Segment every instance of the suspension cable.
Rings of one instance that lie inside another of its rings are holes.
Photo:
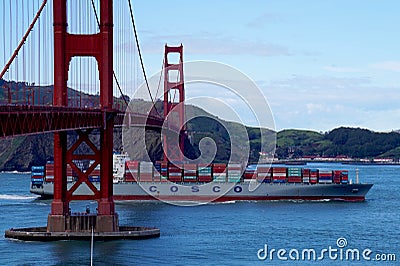
[[[163,58],[162,66],[161,69],[160,76],[157,89],[155,96],[157,97],[160,87],[161,83],[161,80],[164,72],[164,68],[165,58]]]
[[[160,113],[157,108],[152,95],[151,92],[146,74],[142,56],[139,43],[138,37],[135,24],[131,2],[132,1],[128,0],[132,25],[136,42],[136,44],[140,61],[144,77],[147,89],[149,93],[151,100],[152,103],[157,113],[160,117],[162,117]]]
[[[123,93],[118,80],[114,70],[113,71],[113,77],[116,83],[118,89],[121,94],[124,101],[127,106],[128,107],[129,107],[129,103],[127,102],[126,98]],[[100,23],[99,18],[95,5],[94,0],[91,0],[92,7],[94,12],[97,24],[100,30]]]
[[[9,60],[5,66],[0,74],[0,79],[2,79],[4,75],[9,68],[14,59],[16,58],[21,48],[24,44],[29,34],[33,28],[41,13],[47,2],[47,0],[43,0],[42,5],[41,5],[32,22],[27,30],[24,35],[18,46]]]

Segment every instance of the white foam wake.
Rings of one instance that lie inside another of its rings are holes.
[[[5,200],[26,200],[35,199],[38,197],[36,196],[29,196],[23,195],[7,194],[0,194],[0,199]]]

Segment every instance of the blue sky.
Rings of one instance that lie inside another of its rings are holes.
[[[274,117],[276,130],[291,128],[325,131],[342,126],[360,127],[380,131],[400,130],[400,36],[397,31],[400,24],[400,2],[395,0],[372,1],[368,0],[296,0],[232,1],[222,0],[216,1],[150,0],[146,1],[132,0],[146,70],[149,76],[161,70],[165,43],[172,45],[184,44],[184,61],[206,60],[224,63],[242,72],[256,82],[268,101]],[[136,87],[141,73],[136,54],[121,52],[134,50],[133,37],[126,0],[115,0],[115,9],[123,10],[126,22],[122,39],[124,49],[115,52],[114,58],[124,60],[126,65],[121,64],[117,73],[131,78],[120,84]],[[203,89],[186,86],[186,98],[204,96],[212,97],[232,103],[243,122],[249,125],[255,125],[254,117],[238,101],[233,94],[211,86]],[[14,41],[0,41],[6,48],[0,52],[0,63],[5,64],[12,52],[7,46],[16,45],[34,14],[19,16],[26,20],[18,19],[19,30],[15,29],[15,21],[11,31]],[[72,30],[82,27],[80,19],[91,16],[91,29],[97,28],[89,1],[80,16],[74,18],[74,11],[68,27]],[[40,23],[51,25],[51,0]],[[30,1],[19,7],[14,0],[13,10],[29,6],[39,7],[41,0]],[[219,116],[229,119],[229,113],[213,105],[213,111]],[[36,69],[42,69],[43,65],[52,66],[52,58],[48,55]],[[53,70],[43,71],[41,79],[50,82]],[[0,37],[7,36],[10,25],[4,24],[0,29]],[[7,24],[9,2],[5,1],[0,7],[6,9],[4,20]],[[32,82],[35,75],[36,71],[27,71],[26,80]],[[46,34],[42,27],[41,34],[50,40],[51,32]],[[115,13],[115,26],[119,23],[119,13]],[[28,59],[36,63],[37,52]],[[36,47],[33,43],[26,51],[35,51]],[[81,80],[79,72],[75,80]],[[74,87],[74,81],[70,81],[70,86]],[[36,27],[32,33],[39,33]],[[49,50],[43,44],[41,49]],[[125,69],[133,69],[130,73]]]
[[[299,1],[279,0],[271,1],[173,1],[132,1],[147,71],[152,74],[160,69],[165,42],[171,45],[184,43],[184,61],[207,60],[222,62],[238,69],[254,80],[267,97],[275,119],[276,129],[294,128],[324,131],[341,126],[361,127],[381,131],[388,131],[400,128],[400,36],[397,29],[400,24],[400,1],[379,1],[344,0],[324,1],[315,0]],[[186,94],[190,97],[191,91],[187,90]]]

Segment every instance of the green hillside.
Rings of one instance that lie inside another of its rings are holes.
[[[188,105],[186,109],[186,116],[190,118],[187,124],[187,137],[185,141],[185,156],[191,159],[196,159],[201,155],[206,158],[212,157],[214,162],[227,162],[230,157],[232,161],[239,162],[246,161],[257,162],[261,153],[271,156],[270,151],[274,150],[275,136],[276,144],[275,156],[281,159],[294,158],[305,156],[346,156],[354,158],[400,158],[400,136],[399,132],[379,133],[365,129],[340,127],[323,134],[312,131],[291,129],[283,130],[277,133],[272,130],[247,127],[235,122],[228,122],[208,113],[199,107]],[[53,160],[53,133],[17,137],[4,139],[0,139],[0,171],[28,171],[32,165],[40,165],[49,160]],[[122,139],[122,131],[119,127],[114,130],[114,149],[121,152],[123,146],[135,160],[146,160],[149,156],[152,161],[161,159],[163,154],[160,131],[147,129],[145,135],[146,148],[138,144],[143,143],[143,133],[138,129],[130,128],[128,132],[124,132],[124,136],[129,136],[128,142]],[[163,104],[160,100],[156,103],[157,109],[150,110],[151,103],[141,100],[133,100],[130,107],[131,111],[163,115]],[[52,93],[50,88],[39,88],[45,94],[42,99],[52,99]],[[99,143],[99,133],[93,130],[92,138],[94,143]],[[68,138],[70,145],[77,137],[76,133],[70,132]],[[0,93],[0,102],[4,104],[7,100],[7,95]],[[216,154],[215,159],[210,149],[216,144]],[[80,147],[80,152],[88,152],[87,147]],[[83,95],[83,97],[91,97],[95,100],[99,96]],[[71,94],[75,95],[79,93],[70,89]],[[20,86],[20,83],[12,83],[12,86]],[[0,79],[0,85],[5,82]]]
[[[400,158],[400,134],[396,132],[384,133],[374,132],[366,129],[341,127],[326,133],[322,134],[316,132],[300,130],[284,130],[277,133],[277,154],[281,159],[290,156],[294,158],[304,156],[328,156],[332,157],[341,156],[346,156],[354,158],[369,158],[382,157]]]

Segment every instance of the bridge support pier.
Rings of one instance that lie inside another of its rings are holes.
[[[109,215],[83,214],[79,214],[63,215],[54,215],[50,214],[48,217],[47,232],[90,232],[93,228],[93,231],[97,233],[112,232],[119,232],[118,214]]]
[[[91,240],[92,231],[95,240],[134,239],[157,237],[161,234],[159,229],[151,228],[124,226],[119,226],[118,216],[115,212],[113,197],[113,139],[114,117],[115,113],[113,109],[113,0],[100,0],[100,32],[96,34],[71,34],[67,32],[67,0],[53,0],[54,30],[54,106],[61,107],[68,107],[68,90],[67,85],[69,66],[72,57],[78,56],[92,56],[97,60],[99,72],[100,86],[100,104],[98,108],[102,115],[102,123],[98,129],[100,133],[100,144],[98,148],[89,138],[92,129],[84,131],[77,130],[79,137],[68,149],[67,132],[59,131],[54,134],[54,198],[48,218],[47,227],[12,229],[6,231],[5,237],[23,240],[37,241],[71,240],[77,239]],[[74,213],[70,211],[69,204],[72,200],[77,201],[89,200],[98,202],[97,213]],[[67,188],[67,166],[77,173],[77,179],[71,187]],[[98,170],[100,166],[100,187],[98,188],[90,181],[89,177],[94,170]],[[83,142],[92,150],[87,154],[77,154],[76,150]],[[85,171],[76,165],[76,161],[88,161],[90,165]],[[78,188],[83,185],[90,190],[89,194],[79,193]]]

